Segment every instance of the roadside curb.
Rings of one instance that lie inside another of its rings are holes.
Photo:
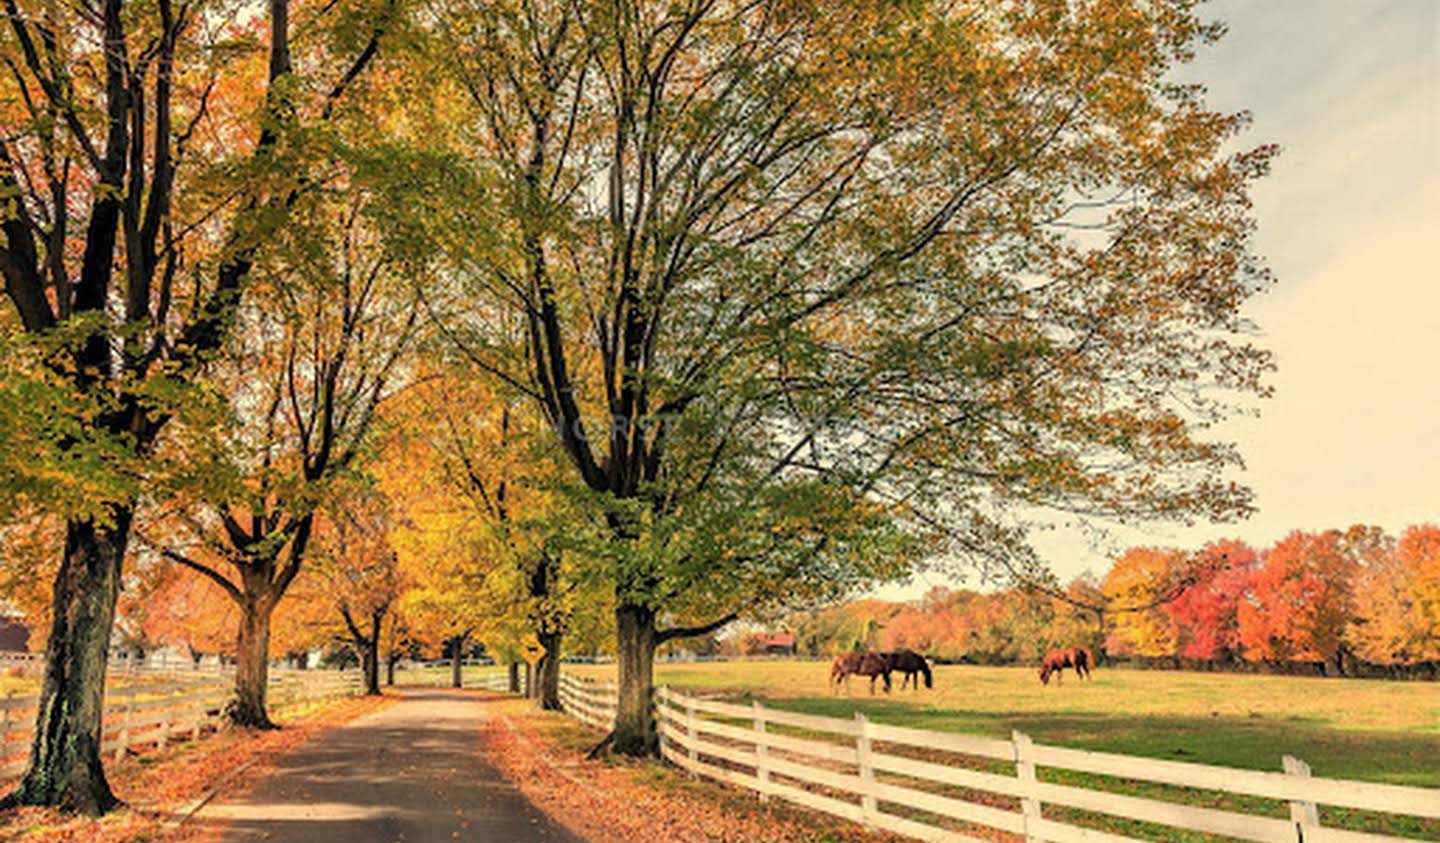
[[[270,756],[262,753],[251,758],[225,774],[203,794],[193,800],[177,811],[160,826],[163,832],[171,832],[182,827],[232,784],[244,773],[262,761],[267,760]],[[312,709],[296,718],[292,725],[303,724],[315,715]]]
[[[167,832],[176,830],[188,822],[217,796],[238,778],[242,774],[257,764],[263,758],[255,757],[245,762],[229,772],[205,793],[200,796],[181,809],[162,825],[162,830]]]

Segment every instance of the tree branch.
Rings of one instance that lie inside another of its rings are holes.
[[[185,566],[209,578],[218,585],[239,605],[243,605],[244,598],[240,590],[223,575],[217,571],[201,563],[195,561],[171,549],[167,548],[161,550],[161,554],[166,558]]]
[[[709,623],[697,626],[685,627],[680,627],[664,630],[656,630],[656,645],[672,640],[700,636],[708,634],[724,626],[737,619],[739,615],[739,611],[733,611]]]

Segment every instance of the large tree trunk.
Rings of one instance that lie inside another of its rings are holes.
[[[465,641],[467,636],[457,636],[451,639],[451,664],[452,670],[451,687],[460,689],[463,685],[462,678],[463,654]]]
[[[538,676],[538,686],[535,698],[542,710],[562,711],[559,695],[560,661],[560,651],[563,641],[563,634],[558,632],[548,632],[537,635],[539,642],[545,651],[537,666]]]
[[[112,510],[113,526],[100,526],[89,520],[67,523],[64,557],[53,588],[53,619],[47,644],[45,669],[28,766],[18,787],[4,801],[4,805],[41,805],[97,816],[120,804],[108,785],[101,759],[102,711],[108,651],[123,560],[133,513],[127,508]]]
[[[359,642],[359,646],[366,695],[377,696],[381,695],[379,680],[378,646],[371,642]]]
[[[521,693],[520,672],[520,662],[516,661],[512,661],[508,667],[509,692],[517,694]]]
[[[621,602],[616,608],[618,681],[618,705],[615,726],[608,743],[615,752],[636,756],[656,754],[658,746],[651,704],[656,633],[655,614],[650,608]]]
[[[234,696],[226,711],[232,724],[243,727],[268,729],[277,727],[269,718],[266,708],[266,695],[268,679],[268,652],[272,603],[262,599],[247,599],[242,606],[237,654],[236,682]]]
[[[370,636],[368,640],[363,642],[363,655],[366,689],[367,695],[376,696],[381,695],[379,680],[379,646],[380,628],[384,613],[372,613]]]

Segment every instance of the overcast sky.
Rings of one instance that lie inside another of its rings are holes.
[[[1440,3],[1435,0],[1218,0],[1202,8],[1205,17],[1228,21],[1230,34],[1183,71],[1183,79],[1205,83],[1213,109],[1250,110],[1255,118],[1245,144],[1276,142],[1284,149],[1271,174],[1255,191],[1259,247],[1279,280],[1275,290],[1253,301],[1248,310],[1278,361],[1274,398],[1263,403],[1260,418],[1233,421],[1222,432],[1239,443],[1248,465],[1240,478],[1255,490],[1259,512],[1246,523],[1123,530],[1119,543],[1192,547],[1230,535],[1264,546],[1296,528],[1321,529],[1364,522],[1397,530],[1408,524],[1440,520],[1440,187]],[[1036,542],[1062,579],[1090,569],[1103,574],[1114,547],[1097,546],[1079,533],[1060,529]],[[910,596],[945,579],[932,575],[884,596]]]

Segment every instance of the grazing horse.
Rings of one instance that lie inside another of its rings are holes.
[[[880,653],[847,653],[839,656],[832,662],[830,681],[833,692],[838,693],[841,683],[849,692],[849,677],[856,674],[870,677],[870,689],[872,696],[875,691],[875,682],[878,677],[883,679],[885,692],[890,694],[892,686],[890,674],[891,668],[889,655]]]
[[[909,650],[900,650],[888,654],[892,670],[905,674],[902,684],[902,691],[908,683],[913,682],[913,688],[918,691],[919,685],[919,678],[918,674],[923,675],[926,688],[933,688],[933,679],[931,669],[926,659],[922,656]]]
[[[1073,667],[1080,679],[1089,679],[1093,658],[1088,649],[1077,647],[1049,650],[1042,661],[1039,676],[1043,684],[1048,684],[1049,675],[1056,674],[1057,684],[1061,683],[1064,669]]]

